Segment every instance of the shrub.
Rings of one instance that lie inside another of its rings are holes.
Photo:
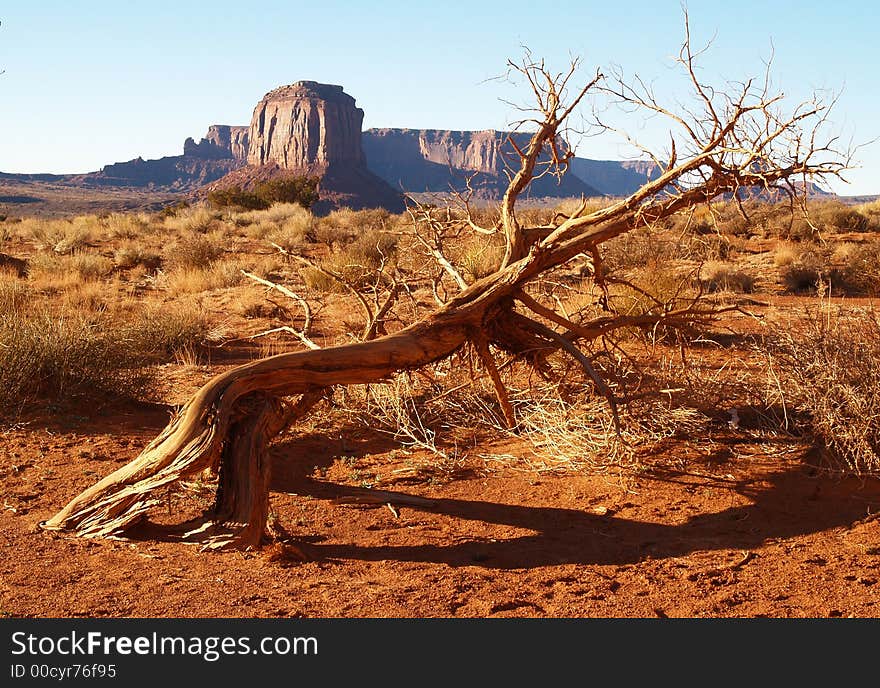
[[[79,217],[72,220],[48,220],[33,218],[26,219],[21,224],[21,229],[25,235],[29,235],[38,249],[54,251],[59,254],[68,254],[85,247],[92,238],[92,231],[97,220],[93,217]]]
[[[295,176],[271,179],[267,181],[256,184],[254,190],[255,195],[270,205],[277,203],[296,203],[307,209],[319,198],[317,189],[319,177]]]
[[[738,293],[749,293],[753,291],[756,278],[740,270],[734,264],[714,261],[701,266],[699,274],[699,281],[709,292],[726,291]]]
[[[832,311],[830,305],[824,305],[793,323],[788,321],[774,328],[765,339],[764,345],[788,408],[794,407],[804,415],[801,424],[825,450],[824,454],[834,468],[859,475],[880,473],[880,320],[873,310]]]
[[[62,403],[85,399],[99,399],[106,395],[139,397],[148,389],[153,379],[152,369],[145,366],[145,360],[136,343],[111,323],[105,322],[101,317],[73,312],[54,316],[46,312],[28,313],[18,310],[0,314],[0,413],[14,413],[39,400]]]
[[[188,233],[177,240],[168,250],[167,261],[172,267],[180,269],[187,269],[207,267],[221,256],[224,252],[222,238],[216,235],[206,235],[195,233]]]
[[[845,263],[840,272],[840,281],[842,287],[851,292],[873,296],[880,296],[880,242],[876,241],[865,244],[851,246],[842,257]]]
[[[209,202],[218,207],[236,207],[252,210],[266,209],[277,203],[295,203],[307,209],[318,199],[318,177],[294,176],[292,177],[282,177],[256,183],[252,191],[245,190],[240,186],[234,186],[223,189],[216,189],[209,192],[207,197]]]
[[[224,189],[218,189],[210,191],[207,196],[208,201],[215,206],[220,208],[231,207],[236,207],[251,210],[259,210],[268,208],[271,204],[261,198],[254,193],[246,190],[239,186],[235,186]]]

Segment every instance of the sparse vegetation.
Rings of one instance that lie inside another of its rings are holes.
[[[231,207],[252,210],[261,210],[266,209],[277,203],[291,204],[295,203],[307,209],[318,199],[317,185],[320,180],[316,177],[295,176],[276,178],[256,183],[251,191],[244,189],[240,186],[233,186],[208,192],[208,201],[216,207],[225,208]]]
[[[91,317],[80,312],[52,314],[43,310],[25,313],[21,308],[0,313],[0,412],[12,417],[30,404],[37,402],[65,404],[82,399],[106,401],[107,397],[129,396],[138,397],[145,394],[154,378],[154,370],[147,365],[142,351],[137,343],[101,317]]]
[[[801,317],[778,324],[766,338],[764,345],[769,355],[768,362],[775,399],[788,417],[781,420],[794,425],[814,439],[826,464],[835,470],[858,475],[880,475],[880,341],[880,316],[872,309],[839,309],[828,303],[820,303],[817,307],[810,308]],[[802,422],[795,415],[799,412],[803,414]]]

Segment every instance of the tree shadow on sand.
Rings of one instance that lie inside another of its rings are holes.
[[[445,544],[373,545],[327,543],[322,533],[293,533],[293,539],[311,559],[324,561],[345,560],[418,562],[497,569],[523,569],[570,564],[618,565],[685,556],[698,551],[751,550],[773,540],[783,540],[853,525],[880,510],[880,483],[822,476],[805,461],[787,459],[778,470],[758,471],[748,479],[737,481],[689,471],[659,470],[642,475],[642,480],[681,484],[680,502],[695,488],[725,489],[748,498],[750,503],[710,513],[699,513],[682,522],[665,524],[570,508],[508,504],[490,501],[453,499],[416,494],[411,496],[427,497],[433,503],[431,507],[403,506],[403,511],[421,510],[428,514],[485,524],[484,535]],[[338,456],[362,457],[400,447],[392,437],[372,432],[358,439],[333,439],[320,435],[307,435],[274,446],[271,491],[330,501],[363,496],[365,489],[316,479],[313,472],[331,465]],[[181,541],[190,523],[170,525],[146,522],[127,535],[134,540]],[[533,533],[505,539],[492,537],[492,525],[521,528]],[[706,458],[706,465],[715,468],[728,459],[725,448]],[[733,446],[744,440],[731,436],[726,440]]]
[[[531,568],[567,564],[630,564],[646,560],[685,556],[696,551],[752,549],[772,540],[782,540],[854,524],[880,508],[880,485],[817,476],[807,465],[789,461],[783,469],[762,475],[755,481],[712,480],[700,475],[670,471],[647,476],[651,480],[682,483],[683,496],[691,486],[725,489],[747,496],[752,503],[694,515],[685,521],[669,525],[573,509],[430,497],[434,506],[423,511],[448,517],[531,530],[533,534],[505,539],[493,539],[489,525],[485,537],[447,544],[383,545],[331,544],[311,541],[306,550],[311,557],[321,560],[341,560],[423,562],[502,569]],[[313,479],[295,467],[298,463],[284,453],[277,455],[272,490],[329,500],[360,496],[364,491],[359,488]],[[419,509],[408,505],[403,510]]]

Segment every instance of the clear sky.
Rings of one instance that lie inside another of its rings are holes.
[[[583,58],[584,75],[613,63],[654,82],[661,97],[672,76],[669,56],[677,52],[684,31],[679,0],[469,1],[426,2],[387,0],[354,3],[337,0],[236,2],[83,0],[0,1],[0,169],[6,172],[86,172],[115,161],[180,154],[185,137],[201,138],[210,123],[247,124],[258,98],[273,87],[305,79],[342,85],[365,111],[364,127],[504,129],[516,114],[501,98],[527,102],[527,93],[487,79],[503,73],[507,59],[521,56],[523,44],[561,70],[573,55]],[[774,82],[793,99],[801,99],[817,88],[842,92],[831,119],[845,142],[864,143],[880,137],[880,5],[873,0],[840,0],[836,2],[744,0],[729,2],[691,0],[688,4],[695,43],[715,38],[703,74],[712,80],[739,79],[761,73],[763,60],[774,50]],[[861,168],[848,173],[849,185],[837,184],[832,190],[845,195],[880,194],[880,142],[859,150]],[[604,138],[583,139],[576,150],[579,156],[608,159],[630,155],[617,141]],[[642,132],[648,140],[655,135],[650,126]]]

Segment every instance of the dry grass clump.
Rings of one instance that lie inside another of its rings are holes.
[[[239,259],[212,262],[200,267],[182,267],[161,275],[158,284],[165,287],[172,295],[193,294],[235,286],[242,281],[241,269],[242,265]]]
[[[312,222],[314,218],[310,211],[297,203],[276,203],[267,209],[242,212],[233,215],[236,224],[252,225],[263,223],[268,223],[279,225],[292,220],[303,222]]]
[[[876,200],[874,201],[856,206],[856,210],[867,218],[870,224],[875,228],[873,231],[878,231],[876,228],[880,227],[880,200]]]
[[[0,270],[0,313],[11,313],[23,308],[30,299],[32,295],[29,285],[24,281],[18,278],[15,273]]]
[[[793,264],[802,250],[791,242],[778,242],[773,252],[773,261],[776,267],[783,268]]]
[[[481,454],[489,466],[502,464],[531,471],[600,471],[638,467],[641,461],[637,449],[669,437],[705,434],[710,419],[693,408],[672,406],[665,400],[650,399],[634,402],[620,410],[621,434],[617,435],[611,411],[605,399],[595,394],[590,383],[569,382],[562,391],[559,384],[532,385],[527,389],[509,387],[518,422],[516,437],[526,443],[529,451],[515,455]],[[432,455],[431,464],[448,468],[460,466],[466,457],[468,448],[509,437],[489,383],[484,379],[458,383],[467,377],[450,368],[443,385],[428,383],[414,375],[400,374],[387,383],[347,388],[341,401],[343,411],[366,427],[388,434],[407,447],[424,450]]]
[[[154,271],[162,265],[163,260],[160,253],[145,246],[141,243],[133,241],[126,241],[114,251],[114,262],[119,268],[128,269],[139,266],[143,267],[146,271]]]
[[[278,203],[265,210],[254,210],[233,215],[231,219],[237,225],[247,227],[246,233],[250,238],[272,242],[291,252],[298,252],[305,244],[316,242],[315,229],[317,220],[310,211],[295,203]]]
[[[611,240],[605,245],[604,260],[606,272],[617,273],[635,269],[639,269],[682,258],[687,255],[683,245],[676,236],[647,228],[643,230],[634,230]]]
[[[193,206],[181,210],[175,214],[166,216],[164,222],[165,227],[175,232],[184,233],[199,233],[203,234],[219,228],[221,224],[222,213],[218,211],[213,211],[205,207]]]
[[[727,291],[737,293],[751,293],[754,289],[755,277],[741,270],[734,263],[715,261],[711,261],[700,266],[698,280],[706,290],[710,292]]]
[[[153,380],[153,370],[146,365],[137,343],[103,317],[75,312],[53,315],[41,310],[25,312],[18,309],[0,313],[0,413],[13,414],[38,401],[62,403],[85,399],[100,399],[109,395],[139,397],[147,391]]]
[[[110,275],[114,268],[114,261],[100,254],[90,251],[82,251],[67,255],[57,255],[49,253],[40,253],[33,256],[29,264],[29,276],[34,284],[53,289],[58,289],[77,284],[83,281],[93,281],[100,280]]]
[[[681,266],[677,261],[665,259],[651,259],[639,269],[634,269],[615,275],[626,278],[626,284],[613,284],[609,291],[611,304],[616,312],[628,315],[638,315],[665,310],[675,310],[691,303],[696,294],[694,287],[696,270]]]
[[[505,246],[499,236],[484,237],[480,235],[472,237],[469,241],[462,242],[451,256],[455,264],[460,267],[463,276],[470,282],[475,281],[495,272],[501,264],[505,251]]]
[[[172,269],[197,269],[207,267],[223,255],[224,251],[225,237],[219,233],[203,234],[195,232],[186,232],[166,251],[166,261]]]
[[[820,282],[827,281],[832,276],[828,258],[816,245],[805,249],[795,250],[793,258],[786,257],[779,269],[779,278],[781,283],[789,293],[801,293],[815,291]]]
[[[838,201],[811,202],[808,207],[808,214],[812,223],[818,227],[820,231],[851,232],[877,231],[880,227],[880,223],[875,223],[872,217],[860,211],[858,207],[849,206]]]
[[[314,236],[316,242],[332,247],[342,244],[362,235],[372,235],[387,229],[389,224],[392,220],[392,215],[385,209],[369,209],[357,211],[345,208],[334,211],[318,220],[314,228]]]
[[[666,226],[680,233],[686,229],[695,234],[718,234],[730,237],[742,237],[759,236],[766,238],[775,237],[792,241],[818,241],[825,233],[879,231],[880,227],[880,216],[870,204],[855,207],[836,201],[810,200],[805,209],[789,203],[752,199],[738,203],[727,201],[700,206],[681,213],[666,221]]]
[[[803,427],[825,451],[821,452],[834,469],[858,475],[880,475],[880,319],[873,309],[832,309],[831,304],[824,304],[795,321],[786,320],[775,327],[764,340],[763,347],[768,357],[773,389],[778,389],[785,409],[797,410],[804,414]]]
[[[113,213],[101,219],[99,223],[109,237],[113,239],[123,239],[132,240],[142,238],[151,231],[152,219],[150,215],[143,213]]]
[[[843,263],[839,276],[839,284],[849,293],[876,296],[880,295],[880,241],[874,241],[863,244],[845,244],[839,247],[835,253],[835,257]]]
[[[81,216],[70,220],[56,219],[26,218],[19,225],[19,232],[24,236],[31,239],[37,249],[51,251],[64,255],[85,248],[92,239],[94,231],[97,225],[97,219],[93,216]]]
[[[697,436],[706,432],[710,420],[694,408],[673,406],[660,399],[646,399],[627,406],[620,415],[621,435],[617,435],[607,402],[585,390],[562,398],[553,385],[539,390],[532,389],[517,405],[520,428],[519,435],[528,441],[533,451],[530,468],[544,470],[584,470],[599,471],[611,468],[639,468],[641,460],[635,449],[674,436]]]
[[[833,294],[848,295],[877,295],[880,291],[880,242],[874,241],[860,244],[849,242],[840,243],[834,248],[808,244],[801,248],[779,248],[774,260],[779,268],[780,281],[788,292],[796,294],[812,292],[826,284]]]
[[[196,351],[213,342],[216,334],[203,308],[194,299],[185,301],[161,304],[151,304],[133,314],[124,326],[125,335],[148,360],[155,361],[169,361],[183,352]]]

